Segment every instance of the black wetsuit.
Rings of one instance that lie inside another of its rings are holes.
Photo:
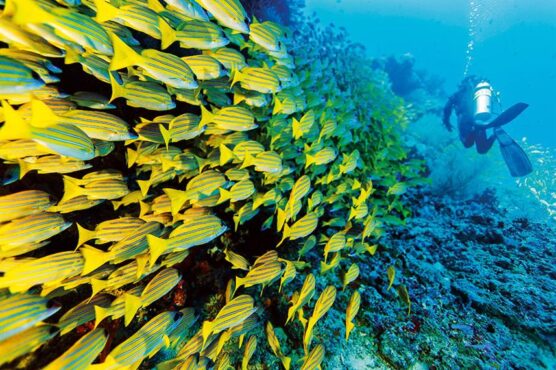
[[[465,147],[469,148],[475,144],[478,153],[483,154],[489,151],[496,139],[495,134],[488,137],[485,129],[475,124],[474,113],[474,107],[473,96],[476,79],[469,79],[463,81],[458,91],[451,96],[444,108],[443,123],[450,132],[452,129],[452,125],[450,119],[453,110],[457,117],[457,121],[460,140]]]

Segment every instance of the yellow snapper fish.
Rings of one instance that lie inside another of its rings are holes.
[[[56,153],[46,147],[41,145],[35,141],[28,139],[18,139],[16,140],[5,141],[0,143],[0,158],[7,160],[15,160],[24,158],[29,157],[37,157]]]
[[[202,7],[215,17],[218,22],[227,27],[238,32],[246,34],[250,32],[247,24],[248,18],[244,8],[239,0],[225,0],[221,1],[215,0],[196,0]]]
[[[95,230],[89,230],[77,224],[78,232],[78,240],[77,247],[92,239],[96,239],[96,244],[102,244],[110,242],[117,242],[123,239],[140,227],[145,224],[145,221],[135,217],[121,217],[110,220],[104,221],[96,225]]]
[[[302,287],[298,298],[288,310],[288,316],[286,322],[286,324],[294,317],[295,313],[299,311],[302,307],[310,301],[314,294],[315,290],[316,281],[313,274],[306,275],[306,277]]]
[[[141,68],[142,73],[155,79],[171,87],[182,89],[194,89],[198,87],[194,74],[188,64],[178,57],[172,54],[159,51],[155,49],[144,49],[139,53],[126,44],[116,35],[112,33],[112,38],[114,45],[114,56],[111,61],[109,70],[118,70],[126,67],[137,66]]]
[[[113,264],[117,264],[136,257],[146,251],[148,247],[146,235],[160,235],[162,228],[158,222],[147,222],[116,243],[110,246],[106,252],[100,250],[89,246],[81,247],[80,251],[83,255],[85,261],[83,275],[95,270],[106,262]]]
[[[58,306],[51,306],[48,299],[43,297],[26,293],[10,295],[0,298],[0,342],[19,333],[24,331],[29,328],[34,326],[57,312],[62,307]]]
[[[95,157],[93,141],[81,130],[75,126],[70,124],[61,124],[51,125],[47,127],[39,127],[33,126],[22,118],[7,102],[2,101],[3,112],[5,117],[5,123],[0,129],[0,140],[31,139],[59,154],[81,160],[87,160]]]
[[[245,58],[241,52],[231,48],[227,47],[223,47],[215,50],[208,50],[204,51],[204,54],[208,55],[215,59],[220,63],[228,70],[240,70],[247,66]]]
[[[22,63],[14,59],[0,55],[0,98],[4,99],[5,98],[4,94],[13,95],[11,94],[29,92],[40,88],[45,85],[44,81],[33,77],[33,71]]]
[[[162,49],[166,49],[176,41],[180,42],[180,47],[188,49],[211,50],[217,49],[226,46],[229,42],[222,30],[219,26],[211,22],[195,20],[183,23],[175,30],[169,26],[166,22],[160,21],[160,27],[162,35]]]
[[[96,8],[96,21],[102,24],[109,21],[113,21],[148,35],[159,40],[162,38],[162,33],[159,27],[159,22],[166,23],[161,20],[157,13],[149,8],[146,3],[140,4],[134,3],[124,4],[118,8],[103,0],[94,0],[94,5]]]
[[[8,249],[29,243],[37,243],[48,239],[51,237],[60,233],[73,224],[65,221],[63,217],[55,213],[44,212],[36,214],[32,214],[12,221],[4,224],[0,225],[0,249]]]
[[[33,286],[43,284],[55,284],[67,278],[78,275],[82,272],[84,264],[84,260],[81,253],[73,252],[59,252],[40,258],[19,263],[13,268],[5,272],[4,276],[0,277],[0,288],[7,288],[13,293],[25,292]]]
[[[348,303],[346,311],[346,316],[345,320],[346,328],[345,340],[347,341],[351,332],[355,326],[353,321],[358,312],[360,307],[361,299],[360,295],[358,291],[354,291]]]
[[[238,82],[243,89],[256,91],[265,94],[273,94],[279,92],[281,89],[279,77],[269,68],[261,67],[246,67],[241,70],[234,70],[232,74],[232,86]]]
[[[357,264],[353,263],[348,269],[348,270],[345,274],[343,280],[343,289],[345,290],[346,286],[357,279],[358,275],[359,277],[360,270]]]
[[[170,345],[168,337],[166,333],[171,332],[175,327],[179,325],[183,317],[182,312],[169,311],[161,313],[150,320],[135,333],[117,346],[109,353],[106,359],[103,363],[89,366],[92,369],[119,369],[117,368],[136,366],[142,362],[145,358],[150,358],[159,351],[162,347]]]
[[[312,233],[316,228],[318,224],[318,215],[314,212],[310,212],[294,223],[291,227],[286,224],[283,232],[282,239],[277,246],[280,246],[284,241],[288,239],[293,240],[305,237]]]
[[[228,190],[221,188],[219,189],[220,195],[218,203],[221,203],[229,200],[231,202],[236,202],[247,199],[252,196],[255,192],[255,187],[253,183],[249,180],[243,180],[236,183]]]
[[[218,217],[211,215],[205,215],[192,219],[188,219],[181,225],[172,231],[167,239],[159,238],[153,235],[148,235],[147,237],[150,253],[150,262],[152,266],[160,255],[172,252],[186,250],[196,246],[206,244],[215,239],[227,230],[227,228]]]
[[[39,325],[30,328],[1,342],[0,343],[0,365],[8,363],[21,356],[34,351],[40,347],[58,334],[58,330],[55,326],[49,325]]]
[[[53,203],[49,194],[43,191],[37,190],[27,190],[5,195],[0,197],[0,223],[35,214],[40,213],[48,209]]]
[[[98,328],[86,334],[73,344],[71,347],[55,360],[48,364],[44,369],[49,370],[65,369],[72,370],[77,370],[85,368],[91,364],[100,353],[104,347],[108,339],[103,328]]]
[[[176,105],[172,98],[172,97],[164,87],[157,83],[152,81],[135,81],[131,80],[124,83],[123,85],[116,81],[111,72],[110,74],[110,80],[112,88],[112,94],[110,100],[110,102],[118,98],[125,98],[128,106],[139,108],[143,108],[156,111],[164,111],[174,109]]]
[[[66,201],[79,196],[87,196],[88,199],[95,200],[112,200],[121,198],[130,192],[125,182],[117,179],[111,179],[92,181],[81,187],[68,177],[64,177],[64,195],[61,201]]]
[[[286,370],[289,370],[291,363],[291,358],[284,355],[280,347],[280,343],[275,333],[272,323],[269,320],[266,325],[265,330],[267,338],[269,345],[275,356],[277,356]]]
[[[221,65],[219,61],[209,55],[196,55],[184,57],[180,58],[191,68],[197,79],[202,81],[207,80],[211,80],[220,78],[226,76],[227,72]]]
[[[314,370],[319,368],[325,356],[325,352],[324,348],[322,344],[318,344],[318,345],[314,347],[306,357],[300,369],[303,370]]]
[[[306,353],[311,343],[313,334],[313,329],[317,322],[319,320],[326,314],[331,307],[335,300],[336,296],[336,288],[331,285],[326,287],[319,297],[316,303],[314,308],[313,313],[308,322],[303,340],[304,344],[304,348]]]
[[[282,263],[276,262],[263,263],[265,264],[254,265],[249,271],[245,277],[236,277],[236,289],[242,286],[249,287],[260,284],[264,285],[263,287],[269,284],[280,276],[283,272],[281,264]]]
[[[55,28],[58,35],[63,38],[79,45],[87,51],[91,51],[98,54],[110,56],[113,54],[113,48],[107,33],[101,26],[90,17],[73,10],[61,7],[47,5],[46,10],[44,5],[49,3],[41,3],[30,0],[12,0],[15,5],[16,11],[13,17],[14,23],[24,25],[36,23],[41,24],[46,24]]]
[[[221,129],[235,131],[246,131],[254,129],[258,127],[255,121],[253,114],[247,109],[240,106],[234,106],[222,108],[213,114],[201,105],[202,117],[200,123],[202,125],[212,123]]]
[[[59,115],[54,113],[52,109],[42,102],[37,100],[32,100],[32,119],[31,124],[35,126],[50,126],[58,124],[68,125],[72,125],[83,131],[89,138],[110,141],[122,141],[132,139],[138,136],[131,132],[127,123],[118,117],[109,113],[74,109],[68,111]]]
[[[257,345],[257,340],[256,336],[252,335],[253,336],[250,336],[248,340],[245,348],[241,366],[242,370],[247,370],[248,368],[248,364],[254,353],[256,349]]]
[[[202,343],[205,343],[211,334],[214,335],[219,333],[225,330],[239,325],[255,312],[257,309],[254,305],[253,298],[248,295],[240,295],[229,302],[223,307],[212,321],[204,321],[202,327]]]

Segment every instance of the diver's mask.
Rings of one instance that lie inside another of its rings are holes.
[[[488,82],[483,80],[476,85],[474,91],[474,117],[477,124],[487,124],[492,115],[492,102],[493,88]]]

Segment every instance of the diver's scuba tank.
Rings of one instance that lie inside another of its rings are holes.
[[[487,124],[492,115],[492,101],[493,89],[491,85],[487,81],[483,80],[476,85],[474,91],[474,116],[476,124]]]

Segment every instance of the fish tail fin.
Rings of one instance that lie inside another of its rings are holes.
[[[105,308],[100,306],[95,305],[94,307],[95,317],[95,321],[94,328],[95,328],[106,318],[112,315],[112,311],[109,307]]]
[[[149,247],[150,255],[149,262],[150,266],[154,266],[157,259],[168,249],[170,245],[168,240],[157,237],[153,235],[147,235],[147,240]]]
[[[306,154],[306,161],[305,168],[307,168],[311,165],[315,163],[315,157],[309,154]]]
[[[90,282],[92,289],[92,293],[91,298],[106,288],[108,283],[106,281],[93,278],[92,277]]]
[[[286,212],[280,208],[277,208],[277,230],[278,232],[281,231],[284,225],[286,218]]]
[[[7,140],[25,138],[31,138],[31,128],[28,123],[24,121],[16,110],[9,104],[3,99],[2,105],[4,116],[5,123],[0,129],[0,140]]]
[[[199,125],[202,126],[207,125],[205,124],[211,123],[214,119],[214,114],[207,109],[202,105],[201,106],[201,119]]]
[[[167,48],[176,41],[176,32],[166,21],[161,18],[159,18],[159,28],[161,35],[161,49],[163,50]]]
[[[137,150],[134,150],[130,148],[127,148],[127,164],[129,169],[136,161],[139,155]]]
[[[220,166],[222,166],[226,164],[234,159],[234,155],[233,151],[223,144],[220,144]]]
[[[232,78],[232,82],[230,86],[232,87],[237,83],[242,81],[243,76],[241,73],[238,69],[232,69],[231,74]]]
[[[151,181],[149,180],[137,180],[137,183],[141,191],[141,193],[145,198],[147,195],[151,185]]]
[[[171,209],[172,215],[176,215],[181,209],[187,200],[187,193],[184,191],[174,189],[170,188],[164,188],[163,190],[166,195],[170,198],[171,204]]]
[[[141,217],[148,213],[151,209],[151,207],[148,203],[141,201],[139,201],[140,208],[140,212],[139,217]]]
[[[232,198],[231,193],[232,192],[222,188],[219,188],[220,197],[219,198],[217,202],[217,204],[220,204]]]
[[[160,124],[159,125],[159,129],[163,138],[167,151],[171,139],[171,135],[172,131],[171,130],[166,128],[164,125]]]
[[[64,189],[64,194],[60,202],[64,202],[82,195],[85,195],[86,193],[85,189],[82,188],[77,184],[66,176],[65,175],[63,179]]]
[[[276,247],[279,247],[283,242],[289,238],[290,232],[290,228],[286,223],[284,226],[284,229],[281,241],[278,243]]]
[[[142,59],[141,55],[137,53],[134,49],[129,46],[124,42],[114,33],[110,32],[111,39],[113,44],[114,52],[109,68],[110,71],[117,70],[139,64],[141,63]]]
[[[291,358],[287,356],[281,356],[280,359],[285,369],[285,370],[289,370],[291,365]]]
[[[31,108],[32,112],[31,121],[31,125],[35,127],[42,127],[42,128],[51,126],[55,124],[59,121],[59,118],[49,106],[42,101],[34,98],[31,102]]]
[[[96,232],[93,230],[89,230],[76,223],[78,231],[78,241],[76,249],[88,241],[94,239],[96,236]]]
[[[72,64],[81,62],[81,56],[76,52],[70,48],[66,48],[66,53],[64,61],[65,64]]]
[[[241,286],[245,284],[245,278],[237,277],[236,277],[235,284],[235,290],[237,291]]]
[[[102,23],[106,22],[113,19],[117,17],[120,10],[109,3],[103,0],[94,0],[97,10],[96,16],[95,18],[97,22]]]
[[[130,324],[139,308],[142,306],[142,302],[141,298],[131,294],[125,293],[124,294],[125,313],[124,318],[124,324],[126,327]]]
[[[346,329],[345,340],[348,341],[350,333],[353,330],[355,326],[351,321],[347,321],[349,322],[346,322]]]
[[[113,205],[114,211],[117,211],[119,208],[123,203],[124,202],[118,201],[111,201],[112,205]]]
[[[235,105],[239,104],[247,99],[246,98],[244,95],[242,95],[235,93],[233,99],[233,104]]]
[[[297,139],[301,137],[302,136],[301,125],[300,121],[299,121],[295,118],[293,118],[292,123],[292,130],[294,138],[295,139]]]
[[[276,97],[274,106],[272,114],[275,115],[280,113],[283,107],[283,105],[281,101]]]
[[[88,245],[85,245],[79,249],[85,261],[83,270],[81,275],[84,275],[95,270],[109,260],[109,252],[105,252]]]
[[[254,157],[248,152],[246,152],[244,158],[244,160],[240,168],[241,169],[251,166],[254,164]]]
[[[203,348],[208,338],[212,333],[214,325],[212,322],[208,321],[204,321],[202,325],[201,334],[202,334],[203,342]]]
[[[16,0],[12,2],[16,5],[16,10],[12,19],[13,22],[17,24],[21,24],[25,25],[31,23],[45,23],[50,21],[55,20],[55,16],[44,9],[35,2],[30,0]],[[13,7],[9,5],[8,10],[13,9]]]
[[[32,170],[31,166],[25,161],[21,159],[18,159],[19,169],[19,179],[22,179],[28,172]]]
[[[122,84],[121,86],[116,80],[113,75],[112,72],[109,72],[110,84],[111,84],[112,92],[109,102],[110,103],[114,100],[121,97],[125,97],[126,93],[125,86]]]

